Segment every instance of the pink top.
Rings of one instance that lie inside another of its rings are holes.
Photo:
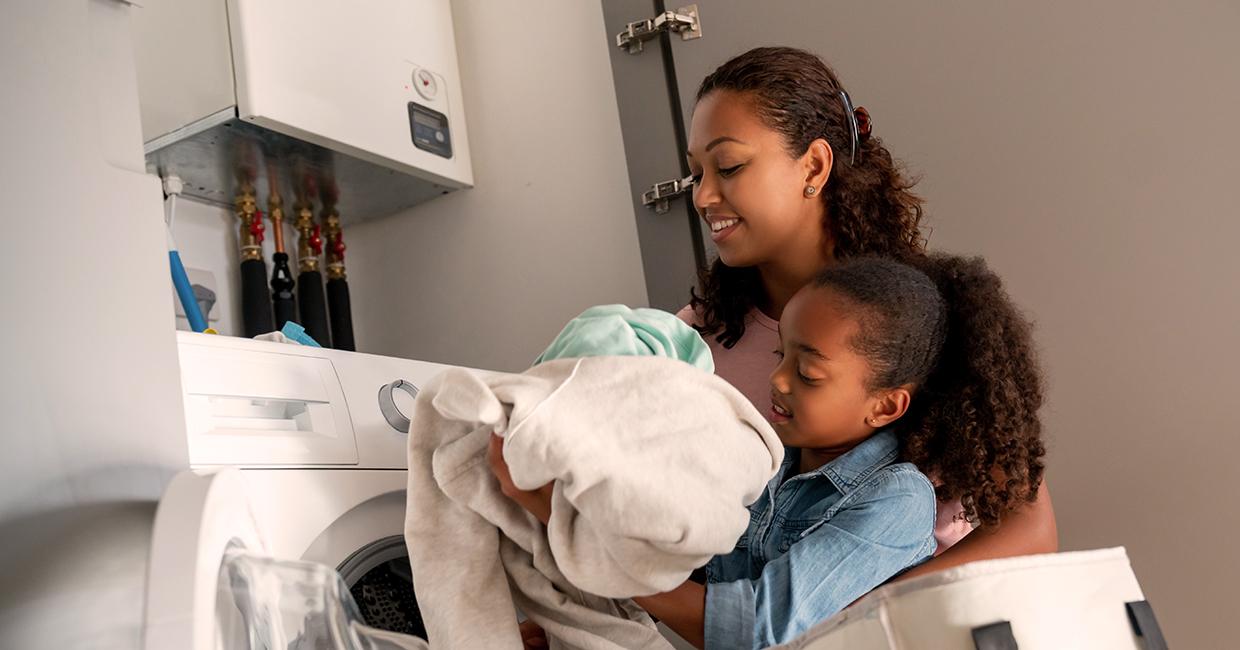
[[[770,413],[771,407],[769,376],[778,363],[775,353],[779,346],[778,322],[755,308],[746,317],[744,334],[732,349],[725,348],[713,335],[705,337],[713,356],[716,374],[729,382],[743,394],[765,415]],[[958,500],[948,503],[939,503],[935,534],[938,544],[937,555],[956,543],[973,529],[963,516],[963,508]],[[700,320],[690,306],[686,306],[676,314],[683,321],[691,325],[700,325]]]
[[[763,415],[769,415],[772,406],[770,392],[770,376],[777,364],[776,351],[779,347],[778,322],[754,308],[746,317],[744,334],[732,349],[727,349],[712,335],[705,338],[713,357],[716,374],[729,382],[750,400]],[[701,325],[691,307],[687,306],[676,314],[683,321],[691,325]]]

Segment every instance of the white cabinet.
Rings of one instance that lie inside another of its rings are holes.
[[[386,216],[438,196],[474,184],[449,0],[179,0],[154,3],[135,11],[135,38],[144,139],[151,171],[183,177],[189,197],[230,206],[240,182],[336,204],[346,221]]]

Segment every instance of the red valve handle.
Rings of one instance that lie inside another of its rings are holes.
[[[319,225],[315,224],[309,240],[309,244],[315,255],[321,254],[323,242],[321,235],[321,230]]]
[[[263,220],[263,213],[260,211],[256,211],[255,216],[251,221],[249,227],[250,233],[255,237],[258,244],[263,243],[265,227]]]
[[[337,232],[332,243],[332,250],[335,256],[339,261],[343,262],[346,246],[343,241],[343,233]]]

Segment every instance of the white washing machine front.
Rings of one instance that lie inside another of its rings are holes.
[[[271,557],[312,561],[336,568],[351,592],[368,626],[424,637],[403,537],[407,464],[408,418],[418,387],[451,366],[403,359],[270,342],[177,332],[192,466],[201,470],[226,466],[239,468],[240,484],[253,515],[254,526]]]

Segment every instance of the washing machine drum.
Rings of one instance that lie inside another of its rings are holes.
[[[393,536],[373,543],[350,556],[338,569],[357,606],[363,621],[370,627],[426,639],[427,635],[414,592],[408,553],[403,537]]]
[[[1166,645],[1122,547],[1095,551],[1042,555],[978,562],[880,588],[849,608],[779,648],[791,650],[1059,650],[1077,648],[1096,650],[1165,650]]]

